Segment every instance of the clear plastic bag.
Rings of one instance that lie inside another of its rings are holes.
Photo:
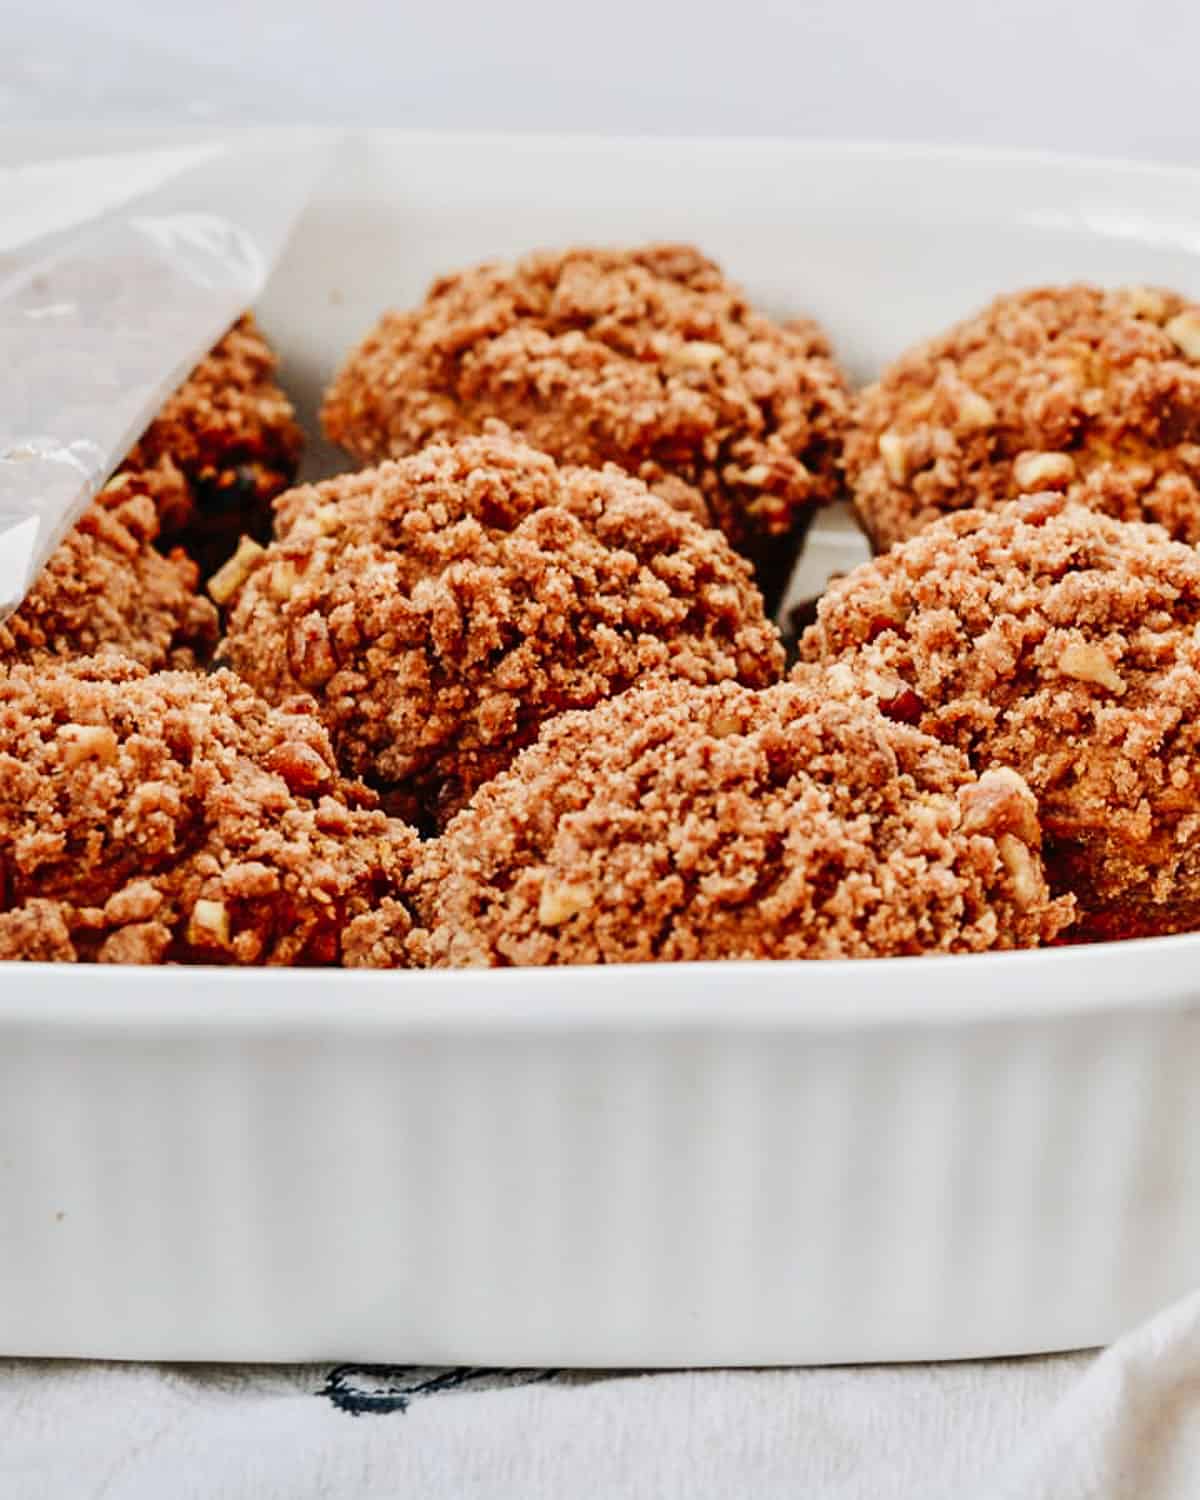
[[[46,161],[0,169],[0,361],[5,389],[0,405],[0,620],[18,606],[48,557],[128,451],[169,393],[260,293],[316,180],[328,164],[332,139],[312,132],[259,132],[155,150]]]

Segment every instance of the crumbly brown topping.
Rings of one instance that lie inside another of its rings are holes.
[[[1051,872],[1060,884],[1076,890],[1087,913],[1118,904],[1138,907],[1139,922],[1164,931],[1188,900],[1200,898],[1200,553],[1153,526],[1116,520],[1049,492],[987,512],[974,511],[948,517],[832,585],[800,647],[807,663],[824,663],[827,691],[866,691],[888,712],[966,751],[978,769],[999,761],[1020,771],[1039,798]]]
[[[720,958],[813,958],[967,951],[1035,944],[1053,938],[1070,919],[1071,902],[1050,900],[1042,873],[1035,801],[1017,775],[999,770],[976,781],[962,755],[858,702],[842,703],[791,683],[756,692],[730,683],[706,687],[657,678],[589,711],[565,714],[545,727],[538,742],[478,793],[438,839],[422,846],[414,879],[415,901],[426,929],[411,934],[401,921],[390,949],[396,963],[418,958],[436,966],[514,965]]]
[[[118,651],[149,667],[187,667],[208,656],[217,635],[213,605],[195,594],[200,573],[209,573],[233,551],[241,532],[270,533],[269,501],[294,477],[302,440],[290,403],[273,379],[277,360],[248,313],[213,349],[172,396],[93,505],[53,555],[19,612],[0,627],[0,663]],[[154,544],[162,538],[186,542],[164,558]]]
[[[154,499],[134,475],[112,482],[57,548],[20,608],[0,625],[0,665],[82,656],[98,652],[123,654],[148,667],[191,666],[210,652],[217,636],[217,616],[212,604],[197,595],[197,568],[178,548],[165,557],[157,549],[158,521]]]
[[[878,548],[913,534],[940,515],[974,506],[990,507],[1032,491],[1068,487],[1079,501],[1121,519],[1158,521],[1178,539],[1200,543],[1200,337],[1200,308],[1169,291],[1135,286],[1112,292],[1090,285],[1039,288],[999,298],[982,312],[906,354],[856,398],[844,461],[860,513]]]
[[[10,910],[0,909],[0,960],[22,960],[32,962],[75,962],[78,956],[65,916],[67,910],[62,903],[52,900],[34,899]]]
[[[530,255],[510,266],[491,263],[438,279],[415,311],[387,313],[343,367],[325,399],[323,418],[328,435],[366,463],[414,453],[430,442],[477,433],[487,417],[501,419],[561,462],[595,467],[611,461],[639,476],[671,503],[713,520],[739,547],[791,532],[802,512],[833,498],[848,400],[844,382],[816,325],[803,319],[783,327],[756,313],[715,264],[686,245],[656,245],[634,250],[579,249]]]
[[[233,549],[241,530],[264,539],[269,532],[269,501],[294,479],[303,441],[292,405],[275,380],[277,360],[250,313],[245,315],[217,344],[165,404],[124,463],[123,471],[148,476],[156,491],[164,536],[180,538],[208,573]]]
[[[415,834],[376,809],[370,792],[338,775],[326,732],[302,703],[270,709],[235,675],[147,674],[130,662],[97,658],[63,665],[12,668],[0,674],[0,958],[75,958],[104,961],[292,964],[360,961],[362,943],[344,933],[387,898],[399,899],[415,852]]]
[[[314,692],[344,765],[389,786],[401,784],[444,817],[532,740],[543,720],[566,708],[587,706],[662,668],[697,683],[733,678],[759,687],[779,678],[783,659],[777,631],[766,619],[748,567],[719,532],[702,527],[617,470],[559,469],[550,458],[502,434],[490,433],[284,495],[278,505],[280,537],[250,571],[231,613],[222,655],[273,701],[301,689]]]

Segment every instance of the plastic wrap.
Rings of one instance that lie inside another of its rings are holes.
[[[48,557],[151,420],[161,403],[260,292],[316,179],[328,162],[328,140],[290,132],[212,139],[158,150],[46,161],[0,168],[0,366],[4,371],[4,399],[0,403],[0,620],[17,607]]]

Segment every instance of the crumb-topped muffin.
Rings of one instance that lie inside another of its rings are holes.
[[[165,403],[124,462],[116,480],[134,473],[155,496],[164,538],[183,543],[207,576],[233,551],[242,532],[263,541],[270,533],[270,500],[294,480],[303,440],[291,403],[275,379],[278,360],[249,312],[217,343]]]
[[[817,325],[801,319],[783,327],[756,312],[713,262],[688,245],[652,245],[630,250],[581,248],[532,254],[510,265],[489,263],[437,279],[420,307],[387,313],[345,363],[325,399],[323,418],[328,435],[365,463],[411,454],[432,441],[477,433],[487,418],[499,418],[562,463],[592,466],[614,461],[673,503],[718,526],[754,562],[772,607],[790,569],[797,533],[813,508],[833,498],[839,487],[837,466],[848,408],[847,388]]]
[[[856,398],[844,461],[858,511],[877,548],[883,549],[950,511],[995,505],[1038,490],[1069,490],[1080,502],[1122,519],[1157,521],[1179,540],[1200,542],[1200,306],[1170,291],[1144,286],[1110,290],[1081,284],[1037,288],[998,298],[981,312],[901,357]]]
[[[1043,875],[1036,803],[1017,774],[997,769],[977,780],[960,753],[860,702],[843,703],[793,683],[756,691],[731,684],[703,687],[662,679],[642,685],[589,711],[564,714],[460,812],[440,838],[422,846],[414,877],[414,902],[422,924],[414,934],[401,920],[391,947],[397,963],[418,959],[433,966],[522,965],[742,958],[818,958],[972,951],[1036,944],[1053,938],[1071,918],[1071,902],[1051,899]]]
[[[0,669],[9,664],[108,653],[126,656],[148,667],[190,667],[210,653],[217,636],[217,613],[210,602],[197,594],[198,573],[195,564],[178,548],[165,557],[156,547],[159,526],[154,499],[135,475],[127,475],[95,500],[53,553],[20,607],[0,624]]]
[[[1078,895],[1084,934],[1118,936],[1168,932],[1200,926],[1200,553],[1151,525],[1118,521],[1059,495],[1045,493],[1003,507],[944,518],[831,586],[800,646],[806,662],[823,664],[829,691],[866,693],[891,717],[915,725],[964,751],[979,770],[1000,762],[1022,774],[1038,799],[1052,885]]]
[[[221,656],[273,701],[302,689],[314,693],[344,766],[406,796],[441,821],[534,738],[543,720],[567,708],[588,706],[658,669],[698,682],[735,679],[757,687],[779,679],[783,658],[777,630],[767,620],[748,565],[717,531],[700,526],[623,472],[564,467],[505,434],[490,433],[284,495],[277,504],[280,538],[263,551],[247,548],[220,588],[233,601]]]
[[[110,658],[0,670],[0,958],[153,962],[324,964],[361,959],[354,920],[401,893],[415,852],[415,834],[379,811],[368,790],[339,776],[325,730],[301,704],[271,709],[233,674],[147,673],[131,662]]]

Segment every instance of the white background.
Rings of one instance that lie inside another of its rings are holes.
[[[979,142],[1186,161],[1200,160],[1200,0],[819,0],[791,5],[772,0],[683,5],[640,0],[496,0],[463,4],[448,0],[189,0],[0,0],[0,120],[71,118],[300,120],[542,130],[761,134]]]

